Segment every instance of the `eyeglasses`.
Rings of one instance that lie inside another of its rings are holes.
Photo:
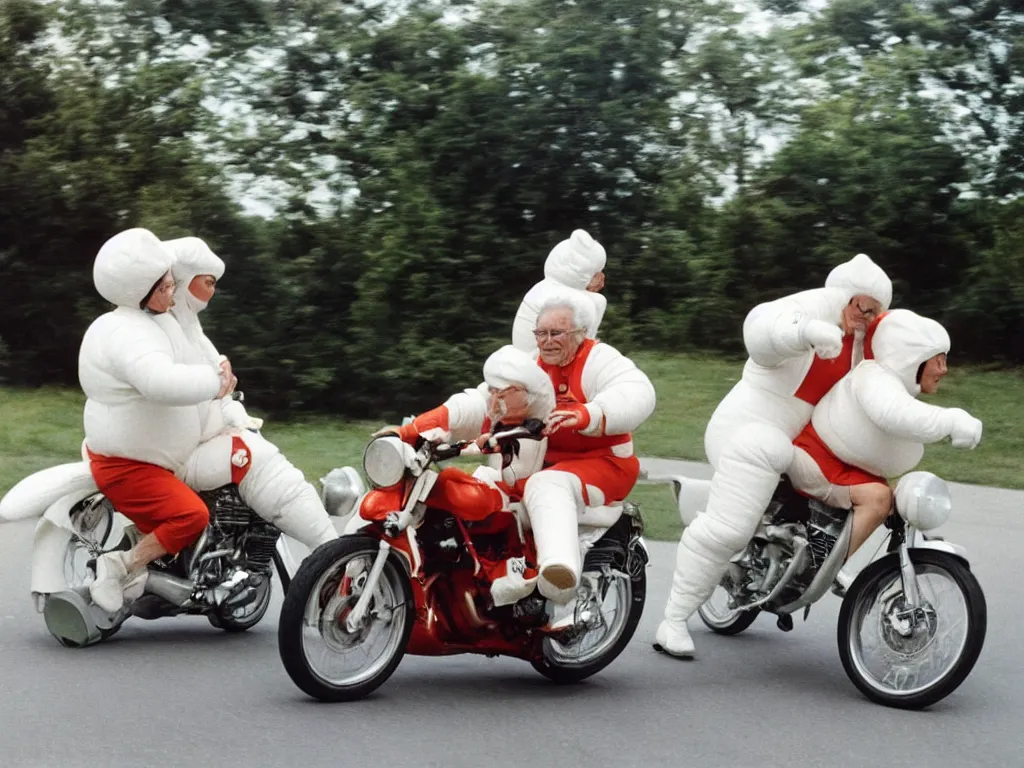
[[[580,331],[583,329],[577,328],[565,330],[537,330],[533,331],[533,334],[538,341],[549,337],[553,340],[558,340],[567,335],[571,335]]]
[[[488,391],[491,396],[496,396],[502,398],[513,394],[526,392],[526,388],[518,385],[514,385],[500,389],[493,387],[488,387]]]

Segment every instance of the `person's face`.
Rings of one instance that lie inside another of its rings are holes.
[[[921,391],[926,394],[933,394],[938,391],[941,378],[948,374],[947,359],[947,354],[941,353],[927,360],[922,374],[920,383]]]
[[[541,360],[547,365],[564,366],[572,361],[582,342],[583,330],[574,327],[572,313],[568,308],[555,308],[544,312],[538,318],[534,333],[538,346]]]
[[[881,304],[875,299],[867,295],[859,294],[853,297],[844,310],[841,324],[845,334],[850,334],[857,330],[864,331],[879,315],[881,311]]]
[[[525,421],[528,417],[528,394],[526,388],[517,384],[503,389],[489,388],[488,415],[492,422],[501,422],[507,424],[516,424]]]
[[[200,301],[208,303],[215,294],[216,286],[216,278],[212,275],[198,275],[192,279],[189,285],[189,290],[192,295]]]
[[[155,313],[163,313],[169,310],[174,304],[174,294],[175,286],[173,278],[169,271],[163,277],[146,304],[146,308]]]
[[[586,290],[592,292],[600,292],[603,288],[605,284],[605,274],[602,270],[601,272],[596,273],[586,287]]]

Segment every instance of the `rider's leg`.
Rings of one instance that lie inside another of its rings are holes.
[[[888,485],[876,482],[850,486],[849,492],[853,507],[854,518],[851,535],[848,557],[855,553],[878,527],[882,524],[892,511],[893,505],[893,493]]]
[[[539,572],[538,589],[543,596],[560,603],[567,602],[578,584],[581,568],[578,538],[578,515],[584,506],[583,489],[580,479],[572,473],[549,469],[533,474],[526,483],[523,500],[533,532]]]
[[[695,650],[686,625],[687,619],[708,599],[724,575],[730,559],[744,548],[752,536],[778,484],[781,475],[792,461],[793,447],[790,438],[781,430],[770,425],[755,423],[740,429],[721,453],[711,484],[706,510],[685,529],[679,545],[672,585],[663,620],[657,631],[655,647],[671,655],[692,656]]]
[[[208,523],[208,510],[200,498],[167,469],[150,464],[92,454],[90,466],[98,487],[118,511],[130,519],[144,536],[132,550],[109,552],[97,558],[96,566],[97,578],[90,586],[90,595],[95,603],[110,613],[121,608],[125,598],[133,599],[142,594],[147,574],[146,565],[166,553],[174,554],[197,539]]]
[[[339,536],[316,491],[299,470],[286,459],[275,446],[260,435],[247,431],[240,434],[222,434],[200,445],[190,457],[183,471],[183,477],[190,486],[202,490],[211,490],[233,482],[237,484],[241,498],[261,517],[312,550]]]

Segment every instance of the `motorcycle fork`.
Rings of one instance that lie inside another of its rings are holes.
[[[363,585],[361,593],[355,606],[346,618],[346,630],[355,633],[365,616],[370,601],[384,567],[391,548],[385,539],[380,539],[379,548],[369,574]]]

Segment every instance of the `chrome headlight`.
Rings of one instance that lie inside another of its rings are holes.
[[[367,446],[364,452],[363,463],[364,472],[372,484],[378,488],[386,488],[394,485],[401,481],[415,454],[411,447],[405,444],[400,438],[390,435],[373,439]]]
[[[343,517],[350,513],[358,500],[365,492],[365,487],[362,479],[354,468],[348,466],[332,469],[326,476],[320,479],[322,488],[321,499],[329,515]]]
[[[919,530],[926,531],[939,527],[946,522],[950,515],[952,506],[951,494],[947,483],[939,477],[930,472],[916,471],[904,475],[898,482],[894,491],[896,507],[899,513],[907,522]]]

